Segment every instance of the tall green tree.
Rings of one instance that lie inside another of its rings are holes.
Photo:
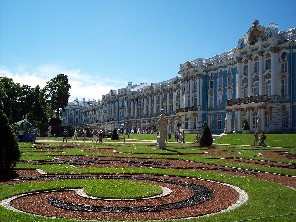
[[[47,107],[44,91],[38,86],[32,88],[27,85],[21,85],[17,83],[14,83],[13,79],[5,77],[0,77],[0,87],[1,91],[0,95],[0,99],[3,106],[3,110],[8,118],[10,123],[14,123],[19,121],[25,118],[27,118],[32,121],[36,122],[47,121],[46,111]]]
[[[7,117],[2,109],[0,109],[0,134],[2,139],[0,141],[0,176],[3,177],[9,176],[12,172],[16,164],[20,157],[20,153],[18,144],[16,140],[16,137],[13,131],[11,126],[9,124]]]
[[[36,87],[31,89],[30,96],[28,99],[28,103],[30,104],[30,108],[28,113],[27,115],[27,119],[33,122],[35,122],[39,125],[42,123],[46,123],[48,122],[47,111],[47,106],[44,93],[44,90],[40,89],[40,87],[38,84]]]
[[[24,110],[20,105],[22,100],[21,91],[22,90],[20,84],[14,83],[13,79],[5,77],[0,77],[0,88],[4,91],[6,96],[5,96],[1,98],[3,105],[3,110],[11,123],[16,122],[22,119],[23,115],[26,111],[26,107]]]
[[[68,105],[68,100],[70,96],[69,89],[70,91],[71,86],[68,82],[68,76],[63,74],[58,74],[56,77],[47,82],[47,83],[44,89],[45,91],[45,96],[50,106],[50,110],[51,112],[50,116],[54,118],[56,113],[58,115],[55,117],[59,117],[61,109],[62,110]]]

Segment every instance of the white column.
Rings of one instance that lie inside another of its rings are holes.
[[[197,104],[201,107],[202,106],[203,98],[203,78],[201,77],[203,77],[202,75],[199,79],[199,104]]]
[[[236,81],[236,98],[241,98],[241,83],[242,73],[243,69],[242,71],[243,66],[242,62],[242,58],[238,57],[237,60],[237,69],[238,71]]]
[[[249,58],[248,63],[248,96],[249,98],[252,94],[252,73],[253,75],[252,69],[253,71],[252,66],[252,62],[251,58]]]
[[[135,101],[131,100],[131,118],[133,118],[134,114],[134,102]]]
[[[226,116],[227,120],[226,125],[225,133],[230,133],[231,131],[231,115],[232,117],[230,109],[228,112],[227,110]]]
[[[168,91],[167,95],[167,99],[166,103],[167,107],[167,111],[169,114],[171,110],[170,109],[170,94]]]
[[[153,112],[154,116],[156,113],[157,99],[157,96],[155,94],[154,96],[154,112],[153,110],[154,114]]]
[[[148,109],[148,113],[150,117],[151,114],[151,95],[149,95],[149,100]]]
[[[263,52],[261,52],[263,51],[259,52],[259,95],[264,95],[265,93],[263,91],[263,77],[264,65],[264,61]]]
[[[188,115],[188,129],[192,129],[192,124],[193,126],[192,121],[193,121],[192,118],[193,120],[192,115],[190,112]]]
[[[278,74],[277,70],[278,58],[277,48],[275,46],[272,50],[271,57],[271,95],[276,95],[276,85],[279,84],[277,76]]]
[[[138,116],[138,100],[135,100],[135,111],[134,109],[135,113],[134,115],[136,119]]]
[[[172,100],[173,104],[173,110],[172,111],[176,112],[176,98],[177,92],[174,91],[173,94],[173,102]]]
[[[194,103],[193,102],[193,87],[194,89],[193,82],[194,84],[192,77],[190,80],[190,107],[192,107]]]
[[[236,117],[237,115],[237,127],[236,131],[241,132],[242,130],[242,124],[241,115],[241,111],[239,110],[238,109],[236,113],[237,113]]]
[[[160,112],[160,111],[163,107],[163,97],[162,99],[163,95],[161,93],[159,96],[159,101],[160,99],[159,104],[158,112]]]
[[[259,120],[260,126],[258,127],[262,133],[265,129],[265,110],[264,108],[260,108],[259,110],[258,108],[259,116]]]
[[[199,96],[200,92],[200,87],[199,89],[200,85],[200,78],[197,78],[196,81],[196,103],[198,107],[200,104],[200,94]]]
[[[185,82],[185,86],[184,101],[184,107],[188,107],[188,81]]]
[[[181,80],[180,85],[180,108],[184,108],[183,99],[183,83]]]
[[[251,131],[253,128],[253,112],[251,109],[249,112],[249,120],[248,120]]]
[[[143,109],[143,114],[146,115],[147,113],[147,100],[146,96],[144,96],[143,101],[144,104],[142,105],[144,106]]]

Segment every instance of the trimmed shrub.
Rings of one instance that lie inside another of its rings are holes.
[[[117,130],[118,129],[114,129],[111,137],[111,140],[119,140],[119,136]]]
[[[12,173],[15,166],[20,157],[20,153],[18,143],[16,139],[16,137],[13,131],[11,126],[9,124],[7,117],[2,109],[0,109],[0,133],[1,137],[0,144],[0,176],[4,177],[8,176]]]
[[[243,126],[243,130],[250,130],[250,127],[248,122],[247,119],[244,119]]]
[[[200,146],[204,147],[205,146],[211,146],[213,142],[213,140],[212,135],[210,129],[206,123],[204,123],[204,125],[202,133],[200,139]]]

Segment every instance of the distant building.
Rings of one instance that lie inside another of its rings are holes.
[[[64,125],[90,125],[109,130],[116,128],[123,128],[129,130],[157,130],[157,123],[162,107],[165,111],[169,132],[177,131],[179,127],[186,132],[201,132],[203,123],[207,122],[213,133],[223,133],[242,132],[243,120],[247,120],[252,131],[279,132],[296,132],[296,71],[295,67],[296,61],[296,28],[291,28],[285,31],[279,31],[277,24],[271,24],[267,27],[261,26],[256,19],[252,26],[243,37],[239,39],[237,47],[229,51],[211,58],[198,58],[180,65],[179,75],[169,80],[157,83],[133,85],[129,82],[127,88],[112,90],[99,101],[69,103],[64,115]]]

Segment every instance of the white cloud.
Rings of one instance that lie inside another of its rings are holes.
[[[47,81],[53,78],[62,73],[68,76],[69,82],[71,86],[70,93],[70,97],[69,101],[72,101],[77,98],[81,101],[84,97],[86,100],[101,99],[102,95],[107,94],[111,89],[115,89],[122,88],[127,86],[127,82],[114,81],[105,77],[109,75],[92,74],[84,72],[78,69],[68,69],[55,65],[50,64],[37,67],[33,69],[26,66],[20,66],[15,72],[5,67],[0,66],[0,76],[5,76],[13,79],[14,82],[34,87],[38,85],[41,87],[45,86]]]

